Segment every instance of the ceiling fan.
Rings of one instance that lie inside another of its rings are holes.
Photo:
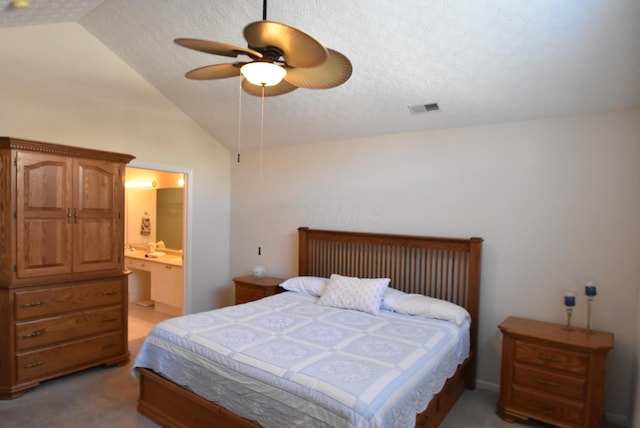
[[[285,94],[298,88],[317,89],[329,89],[340,85],[348,80],[352,72],[352,65],[348,58],[339,52],[325,47],[311,36],[293,27],[266,19],[267,0],[263,1],[263,20],[251,23],[246,26],[243,33],[248,43],[247,48],[214,41],[185,38],[178,38],[173,41],[180,46],[202,52],[229,57],[248,56],[248,61],[209,65],[191,70],[185,74],[186,78],[197,80],[209,80],[243,76],[242,87],[245,92],[255,96],[273,96]]]

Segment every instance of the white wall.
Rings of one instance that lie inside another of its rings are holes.
[[[229,275],[230,158],[228,150],[204,131],[89,33],[77,24],[52,24],[48,25],[9,28],[0,30],[0,95],[0,134],[9,136],[132,154],[137,157],[131,165],[157,166],[161,169],[190,170],[191,222],[189,226],[193,232],[187,249],[188,291],[187,310],[192,312],[232,303]]]
[[[635,404],[632,404],[632,411],[633,425],[630,425],[634,428],[640,428],[640,316],[638,316],[637,323],[637,337],[635,358],[636,370],[634,374],[635,382],[636,383],[635,394],[631,394],[632,400]],[[638,303],[638,314],[640,314],[640,287],[638,287],[639,298]]]
[[[631,376],[636,351],[640,244],[640,110],[593,116],[565,118],[416,133],[264,150],[263,185],[259,185],[256,150],[244,150],[241,163],[232,165],[232,215],[231,274],[247,273],[260,258],[269,275],[284,277],[296,274],[297,226],[333,229],[484,238],[478,378],[484,387],[495,387],[499,383],[500,343],[497,326],[508,314],[564,323],[563,292],[569,289],[582,293],[584,283],[594,279],[600,286],[593,307],[592,328],[615,332],[615,348],[608,356],[605,408],[612,418],[626,421],[631,413],[629,396],[635,386]],[[574,324],[586,325],[586,302],[581,297],[574,313]],[[263,256],[257,257],[256,247],[262,235]]]

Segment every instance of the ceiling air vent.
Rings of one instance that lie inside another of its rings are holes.
[[[413,105],[408,107],[412,115],[434,111],[439,111],[440,109],[437,103],[430,103],[432,104],[427,104]]]

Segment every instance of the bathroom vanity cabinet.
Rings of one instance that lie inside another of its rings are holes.
[[[168,315],[177,316],[183,314],[184,287],[184,281],[183,277],[184,273],[181,263],[177,261],[178,257],[171,255],[165,257],[155,258],[145,258],[143,251],[136,251],[136,255],[131,254],[127,254],[126,259],[126,267],[134,271],[141,271],[149,273],[149,278],[150,298],[154,301],[155,309]]]
[[[0,137],[0,335],[0,399],[14,398],[45,380],[97,365],[123,363],[129,360],[127,341],[127,277],[124,271],[123,237],[124,215],[124,167],[134,157],[128,155],[4,137]]]

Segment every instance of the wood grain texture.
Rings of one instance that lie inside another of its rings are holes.
[[[615,337],[611,333],[595,331],[590,333],[577,327],[570,331],[558,324],[513,317],[509,317],[498,326],[503,334],[500,398],[497,407],[499,416],[509,422],[531,418],[562,427],[602,427],[604,415],[603,403],[606,354],[613,346]]]
[[[2,207],[0,218],[1,241],[0,248],[0,372],[0,399],[11,399],[19,396],[42,381],[101,364],[118,364],[128,361],[127,337],[128,281],[124,272],[123,238],[124,212],[124,166],[133,156],[0,136],[0,203]]]

